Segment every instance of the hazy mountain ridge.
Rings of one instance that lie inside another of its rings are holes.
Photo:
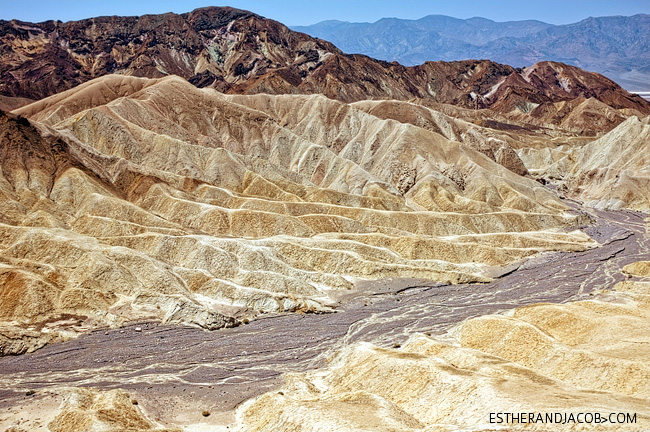
[[[371,57],[391,61],[397,61],[406,65],[422,64],[426,61],[449,61],[474,58],[475,45],[483,45],[496,39],[511,37],[513,33],[528,37],[553,26],[539,21],[518,21],[498,23],[484,18],[459,19],[442,15],[430,15],[417,20],[405,20],[394,18],[383,18],[374,23],[354,23],[332,20],[308,26],[292,26],[293,30],[303,32],[330,41],[346,52],[367,54]]]
[[[449,61],[470,58],[484,58],[518,67],[528,66],[539,61],[559,61],[604,74],[625,87],[634,90],[647,90],[650,85],[650,15],[639,14],[632,16],[591,17],[576,23],[564,25],[554,25],[532,20],[523,21],[497,22],[482,18],[459,19],[438,15],[432,15],[417,20],[383,19],[373,23],[356,23],[329,21],[308,26],[296,26],[292,29],[331,41],[345,52],[362,53],[372,57],[412,65],[439,60]]]

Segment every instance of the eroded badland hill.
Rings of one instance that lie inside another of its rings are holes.
[[[520,70],[488,61],[432,62],[409,68],[339,51],[334,46],[248,12],[227,8],[204,8],[189,13],[136,17],[105,17],[69,23],[0,21],[0,275],[0,356],[5,403],[0,404],[0,430],[78,431],[225,430],[226,425],[248,431],[412,431],[491,430],[488,412],[634,412],[641,428],[649,425],[647,276],[648,244],[642,212],[650,209],[648,169],[650,104],[602,76],[559,63],[543,62]],[[196,403],[218,407],[219,415],[202,414]],[[606,430],[626,430],[627,425],[612,424]]]

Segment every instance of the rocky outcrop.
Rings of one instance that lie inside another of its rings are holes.
[[[418,277],[454,283],[489,280],[491,266],[501,266],[545,250],[582,250],[595,244],[584,234],[566,230],[583,221],[536,181],[516,175],[482,152],[415,125],[382,119],[349,105],[317,95],[225,95],[212,89],[198,89],[177,76],[154,80],[112,74],[19,109],[20,115],[2,114],[0,138],[1,173],[0,260],[0,316],[5,323],[18,323],[26,336],[43,328],[65,338],[63,331],[81,332],[97,326],[117,326],[132,320],[151,319],[196,325],[209,329],[231,326],[262,313],[288,311],[319,312],[331,310],[331,293],[352,288],[355,280],[391,277]]]
[[[599,293],[593,299],[565,304],[537,304],[515,309],[504,315],[493,315],[470,319],[451,331],[445,340],[415,333],[401,348],[386,349],[364,343],[345,348],[331,358],[327,369],[285,376],[285,385],[278,391],[267,393],[241,408],[240,415],[246,431],[322,431],[418,431],[493,430],[504,427],[508,430],[583,430],[585,424],[595,428],[594,413],[608,418],[598,424],[599,430],[624,431],[649,427],[650,419],[647,408],[650,398],[648,350],[650,313],[648,267],[646,262],[626,266],[623,271],[631,278],[616,285],[613,290]]]
[[[648,172],[650,136],[650,117],[640,119],[633,115],[613,130],[599,138],[583,145],[546,146],[538,149],[529,148],[520,151],[520,155],[527,165],[534,168],[534,175],[557,182],[559,191],[568,197],[579,200],[591,207],[613,209],[625,208],[646,212],[650,211],[650,177]]]
[[[489,128],[482,127],[470,122],[450,116],[423,105],[410,102],[390,101],[362,101],[354,104],[355,107],[383,119],[391,119],[423,128],[442,135],[452,141],[461,142],[482,153],[503,166],[520,175],[527,175],[528,171],[524,164],[503,135],[497,131]]]
[[[631,117],[609,133],[579,149],[573,155],[575,163],[565,179],[564,185],[570,196],[577,198],[594,207],[615,209],[624,208],[634,209],[646,212],[650,211],[650,174],[647,169],[650,164],[650,116],[643,119]]]

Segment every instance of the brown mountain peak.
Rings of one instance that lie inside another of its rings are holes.
[[[231,8],[209,7],[182,14],[147,15],[139,17],[103,17],[67,23],[38,23],[1,22],[0,45],[4,53],[0,65],[0,96],[38,99],[63,91],[97,77],[113,73],[152,78],[177,75],[200,87],[213,87],[225,93],[320,94],[346,102],[370,99],[423,99],[475,109],[487,108],[516,117],[527,116],[540,105],[546,107],[536,112],[555,112],[551,105],[581,97],[597,99],[615,110],[628,109],[640,115],[650,114],[650,103],[628,93],[609,79],[574,67],[553,62],[542,62],[522,70],[487,60],[472,60],[449,62],[430,62],[413,67],[375,60],[366,56],[344,54],[332,44],[289,29],[282,24],[247,11]],[[544,117],[534,121],[544,123],[552,120]],[[554,114],[553,123],[564,121]]]

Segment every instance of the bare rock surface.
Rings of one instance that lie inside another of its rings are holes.
[[[648,173],[650,137],[650,117],[640,118],[633,116],[608,133],[583,145],[551,145],[544,148],[534,148],[522,149],[519,153],[525,163],[530,166],[535,176],[557,182],[559,192],[593,207],[615,209],[625,208],[646,212],[650,210],[650,177]]]

